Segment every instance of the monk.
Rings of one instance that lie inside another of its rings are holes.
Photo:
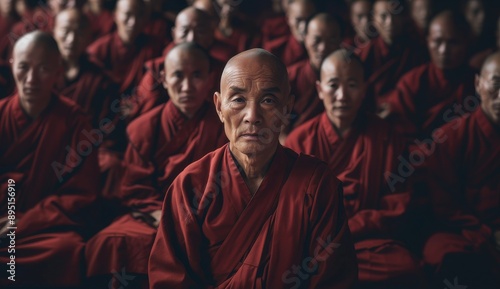
[[[351,37],[344,39],[344,43],[349,47],[350,46],[354,48],[356,53],[358,53],[360,48],[371,39],[374,35],[374,27],[370,25],[372,25],[372,14],[373,0],[355,0],[350,2],[350,21],[355,33]]]
[[[428,29],[431,18],[434,12],[434,8],[436,5],[435,0],[412,0],[410,7],[411,13],[411,17],[419,33],[424,37]]]
[[[500,150],[500,77],[500,53],[495,53],[487,59],[479,75],[476,76],[475,85],[480,98],[473,104],[463,105],[466,109],[464,116],[455,118],[449,123],[439,129],[439,138],[435,140],[433,153],[423,165],[429,170],[429,189],[431,193],[435,215],[437,222],[435,233],[429,238],[423,252],[424,261],[438,273],[436,283],[446,278],[451,281],[458,275],[460,284],[465,284],[471,288],[498,288],[500,272],[500,182],[499,176]]]
[[[369,284],[383,288],[415,288],[419,271],[418,263],[412,255],[395,237],[398,226],[403,222],[410,198],[408,189],[390,187],[385,180],[383,173],[392,169],[397,163],[397,157],[404,152],[404,142],[396,136],[390,125],[379,118],[368,114],[361,109],[365,91],[364,71],[361,61],[355,56],[350,56],[348,50],[340,49],[328,56],[322,64],[320,78],[316,83],[319,96],[325,107],[325,112],[300,126],[289,135],[285,145],[301,153],[312,155],[326,161],[333,172],[344,184],[344,204],[358,259],[360,286]]]
[[[211,76],[212,87],[207,90],[207,99],[217,88],[224,63],[231,57],[236,54],[236,50],[216,40],[214,37],[216,27],[212,17],[206,12],[193,7],[188,7],[180,12],[176,18],[175,25],[172,31],[173,42],[162,51],[165,54],[177,44],[188,42],[194,42],[207,49],[212,59],[213,65]],[[139,85],[136,93],[137,105],[131,116],[132,119],[150,110],[158,105],[166,102],[169,97],[165,90],[162,87],[162,73],[165,56],[161,56],[145,63],[147,70]]]
[[[144,74],[144,62],[161,55],[162,43],[157,41],[152,36],[144,34],[143,31],[147,18],[147,14],[146,3],[142,0],[119,0],[116,5],[114,14],[117,30],[97,40],[88,48],[88,52],[93,60],[100,64],[102,68],[110,72],[120,84],[120,93],[127,95],[131,95],[132,91],[138,84]],[[125,101],[124,107],[126,115],[131,105]]]
[[[227,63],[221,78],[221,91],[215,93],[214,100],[219,117],[224,126],[229,143],[188,166],[174,181],[166,193],[159,228],[149,260],[150,288],[290,288],[351,288],[357,274],[355,258],[342,202],[341,184],[322,161],[303,155],[299,155],[280,145],[278,140],[285,114],[291,111],[292,101],[285,67],[277,57],[261,49],[252,49],[237,55]]]
[[[377,106],[381,106],[384,101],[384,95],[393,89],[401,76],[413,68],[424,63],[428,59],[425,52],[425,48],[419,42],[417,35],[409,30],[410,24],[410,19],[407,7],[406,1],[380,0],[375,0],[373,8],[373,13],[374,25],[379,35],[371,40],[368,44],[362,48],[359,54],[365,65],[365,72],[368,77],[367,100],[371,110],[375,111]]]
[[[260,24],[261,28],[262,42],[265,43],[274,39],[283,37],[290,34],[290,30],[287,21],[286,11],[288,10],[288,5],[291,0],[274,0],[273,10],[271,15],[265,15]]]
[[[113,19],[113,10],[110,6],[108,2],[104,0],[88,0],[84,8],[84,12],[85,11],[90,21],[92,28],[92,34],[91,39],[94,40],[98,39],[103,36],[110,33],[116,29],[114,20]]]
[[[337,18],[325,13],[320,13],[313,17],[309,22],[307,26],[307,31],[305,39],[305,44],[308,55],[308,59],[299,62],[291,66],[287,67],[290,81],[292,94],[295,96],[294,105],[290,122],[286,131],[292,130],[306,121],[321,113],[324,109],[322,104],[317,95],[315,87],[316,80],[318,79],[320,68],[322,61],[332,52],[339,49],[342,38],[342,33],[339,21]]]
[[[467,59],[470,36],[470,29],[465,19],[462,15],[449,11],[444,11],[435,16],[431,22],[427,39],[429,52],[433,61],[411,70],[402,77],[393,91],[386,98],[390,111],[389,120],[395,123],[399,131],[412,138],[416,137],[420,138],[429,136],[433,130],[443,125],[446,120],[455,113],[450,113],[455,104],[462,103],[466,97],[474,95],[474,70],[469,67]]]
[[[202,157],[207,153],[218,148],[227,142],[224,132],[213,105],[208,102],[204,94],[209,82],[209,57],[201,47],[193,43],[183,43],[173,48],[167,55],[165,62],[165,70],[164,87],[169,91],[170,99],[167,103],[157,107],[133,121],[127,128],[130,143],[127,149],[124,162],[125,172],[121,185],[120,197],[123,204],[130,209],[130,213],[120,217],[90,240],[86,245],[87,275],[99,281],[98,276],[107,276],[104,281],[108,281],[112,273],[125,267],[128,273],[136,275],[142,274],[142,280],[147,286],[147,262],[159,222],[164,194],[175,178],[186,166]],[[95,284],[94,288],[103,288],[105,284]],[[120,250],[124,245],[127,249],[126,253]]]
[[[286,16],[290,31],[291,32],[283,37],[272,39],[266,41],[265,35],[263,39],[262,47],[279,57],[287,66],[291,65],[299,61],[307,58],[307,53],[304,46],[304,40],[306,32],[306,23],[316,12],[316,6],[313,0],[291,0],[287,8]]]
[[[473,39],[473,44],[470,50],[474,53],[477,53],[486,49],[495,47],[495,22],[498,11],[497,7],[493,6],[496,1],[482,0],[462,0],[460,4],[463,12],[472,29]]]
[[[93,204],[99,191],[98,178],[97,150],[86,135],[92,130],[91,123],[78,106],[71,101],[51,93],[62,72],[62,64],[56,41],[48,34],[37,31],[27,34],[18,40],[13,50],[13,71],[18,93],[0,101],[0,217],[0,260],[2,267],[0,274],[0,286],[4,288],[16,285],[31,288],[43,286],[48,288],[73,287],[82,285],[84,267],[83,252],[85,244],[82,235],[88,235],[88,225],[96,221],[92,219]],[[10,255],[15,255],[15,271],[7,272],[12,268],[7,264],[11,259]],[[13,233],[15,236],[15,248],[10,247]],[[15,223],[11,222],[12,210],[15,214]]]

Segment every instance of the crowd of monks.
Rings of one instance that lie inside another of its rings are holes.
[[[494,0],[286,0],[280,1],[182,0],[0,0],[0,288],[342,288],[500,288],[500,5]],[[12,250],[11,216],[15,216],[15,254]],[[8,264],[15,255],[15,270]]]

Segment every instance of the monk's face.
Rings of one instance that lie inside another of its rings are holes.
[[[287,15],[287,20],[292,34],[295,39],[300,43],[304,42],[304,38],[306,33],[306,25],[309,18],[312,17],[315,12],[315,8],[313,4],[309,2],[298,1],[292,3],[288,6]]]
[[[15,0],[0,0],[0,15],[4,15],[6,16],[11,15],[15,15]]]
[[[144,3],[138,0],[119,0],[116,5],[115,16],[115,22],[117,27],[117,31],[120,38],[126,44],[134,42],[137,37],[142,31],[144,27],[146,19],[146,8]]]
[[[442,69],[453,69],[459,67],[466,61],[467,51],[467,45],[465,37],[461,34],[464,33],[455,28],[450,21],[445,21],[441,19],[436,19],[431,25],[427,39],[429,51],[433,62],[436,66]]]
[[[168,54],[165,61],[165,76],[163,84],[168,91],[172,103],[186,116],[191,117],[196,113],[206,100],[206,92],[209,82],[209,62],[207,58],[202,55],[200,51],[189,51],[177,49]]]
[[[57,16],[54,28],[54,37],[58,44],[59,49],[63,58],[66,60],[74,60],[79,58],[84,52],[90,40],[90,28],[85,26],[84,22],[80,20],[80,15],[75,11],[64,11],[63,13]]]
[[[476,77],[476,89],[481,98],[481,107],[487,116],[492,122],[498,126],[500,126],[500,57],[497,57],[497,59],[486,64],[483,68],[480,75]]]
[[[414,0],[412,1],[411,2],[411,15],[413,20],[419,29],[424,30],[425,30],[428,24],[427,24],[429,20],[431,11],[430,4],[430,0]]]
[[[363,100],[365,92],[365,86],[363,72],[361,65],[354,61],[349,61],[340,56],[338,57],[329,57],[322,66],[321,73],[321,80],[316,83],[318,94],[324,104],[325,110],[330,120],[339,127],[343,123],[351,124],[357,115]]]
[[[371,18],[371,12],[372,6],[369,1],[355,1],[351,6],[351,22],[358,36],[362,37],[363,39],[367,38],[367,35],[369,31],[369,26]]]
[[[13,63],[12,68],[14,77],[19,95],[22,100],[33,105],[40,104],[46,104],[51,96],[53,87],[62,75],[62,70],[61,59],[57,53],[49,50],[46,46],[31,42],[21,45],[15,47],[13,54]]]
[[[214,38],[214,23],[208,19],[204,17],[199,17],[198,14],[191,10],[186,10],[178,15],[175,22],[175,26],[173,29],[173,37],[174,43],[178,44],[188,42],[194,42],[203,47],[207,49],[213,44]]]
[[[226,18],[231,19],[234,15],[236,11],[237,7],[234,3],[236,2],[233,0],[216,0],[217,4],[219,7],[219,17],[222,18]]]
[[[484,7],[482,1],[476,0],[469,0],[466,4],[464,13],[466,18],[470,25],[473,32],[478,37],[482,32],[485,19],[485,12]]]
[[[281,74],[275,65],[269,59],[258,57],[241,58],[233,62],[230,67],[226,67],[221,80],[221,91],[215,93],[214,100],[218,114],[224,125],[225,132],[230,142],[231,151],[237,155],[268,155],[273,153],[279,142],[279,136],[283,123],[287,121],[286,116],[291,108],[288,82],[286,77]]]
[[[54,14],[57,14],[63,10],[67,8],[72,8],[76,7],[76,0],[49,0],[48,3],[51,10]]]
[[[318,21],[314,19],[309,23],[305,40],[305,45],[309,58],[311,65],[314,69],[318,71],[321,64],[325,57],[340,47],[341,38],[340,33],[340,29],[337,24],[331,23],[325,23],[325,21]]]
[[[400,11],[397,9],[402,9],[401,7],[397,8],[394,1],[385,1],[376,1],[374,5],[374,25],[382,38],[387,44],[392,44],[396,38],[398,38],[403,32],[403,28],[406,23],[405,15],[403,15],[404,11]]]

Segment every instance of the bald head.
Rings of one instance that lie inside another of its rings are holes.
[[[289,3],[286,11],[287,21],[293,36],[296,40],[302,43],[306,32],[306,25],[309,20],[316,12],[316,6],[314,2],[310,0],[294,0]]]
[[[468,42],[470,34],[470,29],[468,23],[462,15],[456,12],[448,11],[444,11],[435,16],[430,23],[428,35],[427,39],[428,47],[433,63],[438,67],[442,69],[454,69],[464,65],[467,59],[468,47]]]
[[[116,4],[115,13],[115,21],[117,29],[118,34],[120,38],[125,44],[134,43],[134,42],[142,31],[144,27],[148,17],[147,3],[143,0],[118,0]]]
[[[81,10],[73,8],[61,11],[56,17],[53,34],[63,57],[66,61],[79,59],[84,52],[90,41],[90,37],[91,31],[88,18]]]
[[[171,49],[167,54],[165,58],[165,67],[167,70],[167,63],[176,60],[178,60],[180,55],[189,55],[193,58],[200,62],[203,62],[209,69],[210,63],[210,57],[206,50],[201,46],[193,42],[187,42],[178,44]]]
[[[181,11],[177,16],[175,21],[175,25],[172,31],[174,43],[178,44],[185,42],[194,42],[207,49],[213,44],[214,39],[215,21],[207,12],[191,6]]]
[[[31,49],[35,49],[35,47],[43,47],[47,54],[50,54],[51,56],[60,57],[60,54],[57,43],[51,35],[47,33],[37,30],[26,34],[19,39],[15,44],[13,50],[13,56],[15,56],[17,51],[22,51]]]
[[[496,52],[487,58],[482,67],[480,75],[476,76],[476,90],[480,96],[481,100],[481,108],[490,121],[498,128],[500,128],[500,52]]]
[[[324,61],[322,62],[321,66],[320,81],[321,81],[323,73],[327,70],[326,66],[333,65],[341,65],[350,66],[353,72],[361,72],[361,79],[364,79],[364,68],[362,60],[355,54],[353,52],[346,49],[338,49],[326,57]]]
[[[332,15],[325,13],[321,13],[316,15],[309,21],[305,38],[305,45],[309,58],[311,66],[317,71],[319,71],[320,66],[325,57],[340,47],[342,36],[340,21]]]

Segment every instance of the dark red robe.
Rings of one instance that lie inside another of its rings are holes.
[[[222,125],[212,104],[206,103],[192,119],[188,120],[170,101],[135,119],[127,128],[130,143],[124,158],[125,173],[121,185],[120,196],[122,203],[135,213],[147,213],[157,210],[161,210],[162,201],[168,188],[178,174],[187,166],[227,142]],[[86,247],[86,257],[88,266],[87,275],[91,277],[112,273],[117,268],[124,268],[131,273],[147,274],[147,266],[149,254],[156,234],[156,230],[144,222],[128,214],[120,217],[90,240]],[[126,252],[120,251],[123,246],[127,248]]]
[[[280,38],[286,36],[290,34],[290,30],[288,24],[286,15],[277,15],[264,19],[262,22],[261,27],[262,41],[265,42],[272,41],[273,39]]]
[[[278,147],[264,179],[256,192],[252,197],[227,144],[187,167],[175,180],[167,192],[163,205],[163,214],[149,262],[149,272],[150,288],[292,288],[352,288],[357,272],[354,251],[341,198],[341,185],[324,163],[307,156],[299,156],[288,148]]]
[[[92,34],[92,39],[91,37],[92,42],[114,31],[116,28],[114,20],[113,11],[103,9],[98,15],[88,12],[86,14],[91,24]]]
[[[294,103],[290,123],[288,126],[288,130],[292,130],[324,111],[324,106],[317,93],[316,86],[317,75],[311,66],[308,59],[297,63],[287,68],[291,87],[291,92],[294,97]]]
[[[308,59],[307,52],[303,44],[298,42],[291,33],[282,37],[269,40],[263,40],[262,47],[281,59],[286,66],[289,66],[293,64],[303,60]]]
[[[287,138],[286,145],[298,152],[309,154],[326,161],[333,172],[343,183],[344,193],[344,205],[349,219],[348,223],[354,239],[358,261],[360,282],[366,284],[373,282],[381,284],[411,288],[418,283],[419,267],[418,262],[406,248],[399,242],[395,238],[398,227],[403,224],[409,203],[410,195],[409,191],[403,188],[394,186],[390,187],[384,176],[384,172],[391,171],[397,167],[398,162],[397,157],[401,155],[405,149],[404,142],[396,136],[388,123],[375,116],[361,116],[356,120],[351,129],[345,137],[340,137],[325,112],[294,130]]]
[[[80,286],[83,279],[84,262],[83,258],[84,242],[79,233],[87,233],[90,222],[93,209],[91,207],[99,192],[97,154],[97,149],[88,139],[85,132],[91,131],[90,121],[73,101],[55,96],[45,111],[34,121],[26,115],[19,102],[19,98],[16,94],[0,101],[0,198],[0,217],[7,217],[8,201],[8,179],[15,180],[15,210],[17,221],[15,256],[16,264],[16,285],[57,287],[62,286]],[[7,251],[7,239],[2,239],[0,247],[0,261],[2,265],[0,285],[14,285],[7,279],[6,264],[10,255]]]
[[[446,72],[431,63],[428,63],[413,69],[400,78],[396,88],[385,98],[390,105],[391,113],[388,119],[395,124],[398,131],[408,137],[424,137],[430,135],[432,131],[445,123],[449,117],[455,114],[453,106],[457,104],[463,105],[466,98],[475,95],[475,87],[474,83],[475,71],[467,67],[464,67]]]

